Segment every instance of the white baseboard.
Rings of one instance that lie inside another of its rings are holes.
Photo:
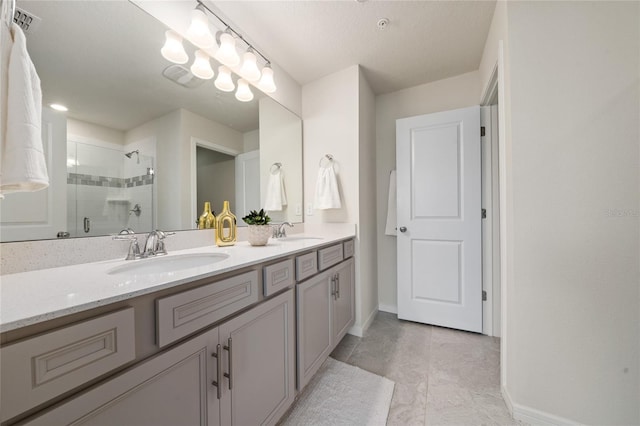
[[[358,337],[363,337],[365,332],[370,326],[372,322],[373,322],[378,311],[378,309],[374,309],[369,316],[362,326],[355,325],[350,328],[347,333]]]
[[[396,314],[398,313],[397,308],[397,306],[393,305],[380,304],[378,308],[379,311],[381,311]]]
[[[525,406],[513,402],[507,389],[503,386],[501,388],[501,393],[509,411],[514,419],[519,420],[531,425],[550,426],[569,426],[582,425],[580,423],[558,416]]]

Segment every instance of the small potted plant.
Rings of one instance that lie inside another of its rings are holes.
[[[241,219],[246,223],[247,223],[249,232],[248,237],[249,243],[253,246],[262,246],[266,245],[271,234],[271,226],[268,225],[271,220],[270,218],[262,208],[259,212],[253,210],[246,216]]]

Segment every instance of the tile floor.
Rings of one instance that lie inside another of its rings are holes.
[[[363,339],[347,335],[330,356],[334,358],[388,378],[395,382],[395,389],[386,425],[522,425],[511,418],[499,391],[499,339],[482,335],[398,320],[396,315],[379,312]]]

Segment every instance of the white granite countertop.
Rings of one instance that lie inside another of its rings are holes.
[[[208,246],[170,252],[167,256],[131,261],[118,259],[11,274],[0,277],[0,332],[5,332],[70,314],[83,311],[205,278],[329,244],[355,236],[355,229],[338,229],[320,234],[295,234],[285,241],[271,239],[265,247],[252,247],[246,240],[230,247],[222,247]],[[133,262],[158,261],[176,256],[196,253],[218,253],[229,254],[228,258],[213,264],[170,272],[146,274],[108,274],[111,270]],[[316,239],[304,239],[311,236]]]

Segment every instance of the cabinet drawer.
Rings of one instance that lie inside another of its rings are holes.
[[[288,259],[288,260],[264,267],[263,270],[264,295],[269,296],[294,284],[294,268],[293,259]]]
[[[225,279],[177,294],[156,300],[157,328],[157,341],[160,348],[209,325],[237,311],[258,301],[258,271],[252,271],[226,279]]]
[[[134,359],[135,355],[135,337],[134,308],[128,308],[50,332],[4,347],[0,349],[1,375],[1,421],[5,421],[23,412],[39,405],[59,395],[108,372]]]
[[[296,281],[300,282],[301,281],[317,273],[318,272],[317,257],[317,252],[313,252],[307,254],[296,257]]]
[[[342,243],[318,250],[318,260],[319,270],[324,270],[336,264],[341,262],[343,259],[343,247]]]
[[[354,254],[354,240],[350,240],[343,243],[344,254],[344,258],[346,259],[352,257]]]

